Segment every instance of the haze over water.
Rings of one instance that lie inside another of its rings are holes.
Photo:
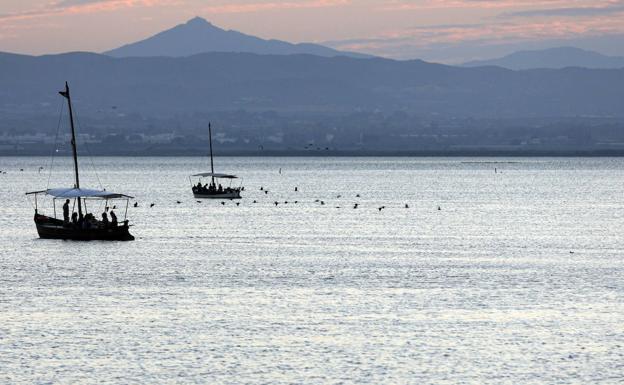
[[[624,159],[530,158],[509,159],[451,158],[217,158],[217,171],[242,175],[245,189],[240,206],[218,201],[197,203],[191,194],[188,175],[209,170],[203,158],[94,158],[99,178],[107,189],[135,195],[140,206],[129,210],[135,242],[117,243],[38,240],[32,217],[34,213],[23,192],[46,188],[48,158],[0,158],[0,202],[0,383],[304,383],[549,383],[619,383],[624,371],[624,240],[620,233],[624,225]],[[71,184],[70,159],[56,159],[50,188]],[[87,157],[82,160],[84,187],[98,187]]]

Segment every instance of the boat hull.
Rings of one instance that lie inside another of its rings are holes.
[[[241,199],[240,191],[236,190],[229,192],[220,192],[222,193],[216,192],[213,193],[209,192],[201,192],[193,191],[194,198],[203,199]]]
[[[45,217],[35,218],[36,227],[40,238],[45,239],[57,239],[83,241],[99,240],[104,241],[131,241],[135,239],[129,232],[129,227],[126,223],[116,226],[111,226],[104,228],[99,228],[83,229],[64,225],[62,221],[55,220]]]

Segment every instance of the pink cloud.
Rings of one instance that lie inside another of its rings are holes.
[[[593,7],[601,5],[608,6],[620,1],[614,0],[605,0],[601,1],[589,0],[427,0],[423,1],[393,0],[380,7],[380,9],[388,11],[423,10],[428,9],[461,8],[493,9],[551,7]]]
[[[323,8],[328,7],[333,7],[351,4],[351,0],[311,0],[309,1],[292,1],[270,2],[261,2],[241,4],[227,4],[210,6],[203,9],[204,12],[221,14],[226,13],[250,13],[262,11],[289,9]]]
[[[482,45],[519,43],[539,40],[554,39],[568,39],[584,37],[624,34],[624,23],[622,23],[622,13],[621,14],[603,15],[599,17],[546,19],[542,20],[523,20],[523,22],[502,22],[478,24],[454,25],[441,25],[425,26],[406,29],[388,30],[372,38],[340,42],[332,42],[331,46],[338,49],[384,55],[390,52],[393,57],[402,58],[401,53],[407,46],[411,49],[427,49],[441,46],[458,45],[468,43],[478,43]]]
[[[624,27],[619,17],[594,18],[583,20],[557,20],[537,21],[525,23],[502,23],[476,26],[472,28],[468,27],[451,27],[433,31],[426,28],[422,28],[411,31],[406,31],[407,36],[418,39],[419,34],[427,43],[458,43],[467,41],[484,40],[497,41],[495,40],[513,41],[528,40],[546,38],[569,38],[569,37],[620,33],[624,32]]]
[[[79,14],[84,14],[115,11],[121,9],[139,7],[150,7],[176,4],[180,1],[172,0],[65,0],[48,3],[43,7],[21,12],[4,14],[0,14],[0,20],[8,20],[15,21],[52,16]]]
[[[109,12],[121,9],[140,7],[150,7],[159,5],[163,5],[164,1],[150,0],[103,0],[99,1],[92,1],[84,3],[80,3],[62,8],[60,14],[83,14],[105,12]]]

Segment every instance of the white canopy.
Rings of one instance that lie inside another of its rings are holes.
[[[199,173],[201,174],[196,174],[192,176],[195,177],[210,177],[228,179],[237,179],[237,176],[233,175],[217,173]]]
[[[32,194],[36,194],[43,193],[47,195],[50,195],[56,198],[80,198],[107,199],[134,198],[130,196],[118,193],[110,192],[104,190],[100,190],[69,188],[54,188],[45,190],[32,192],[27,193],[27,195]]]

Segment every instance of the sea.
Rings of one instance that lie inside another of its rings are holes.
[[[70,158],[6,157],[0,159],[0,384],[616,384],[624,382],[624,158],[534,158],[216,157],[216,171],[240,176],[233,184],[245,186],[241,201],[197,200],[191,194],[192,174],[210,171],[209,160],[201,157],[81,157],[81,186],[133,195],[127,212],[135,242],[80,242],[39,239],[33,222],[34,200],[26,192],[73,185],[72,163]],[[36,207],[43,214],[55,213],[51,200],[40,196]],[[99,217],[104,204],[90,201],[86,209]],[[121,221],[125,211],[125,202],[110,202]],[[56,203],[57,215],[62,216],[61,202]]]

